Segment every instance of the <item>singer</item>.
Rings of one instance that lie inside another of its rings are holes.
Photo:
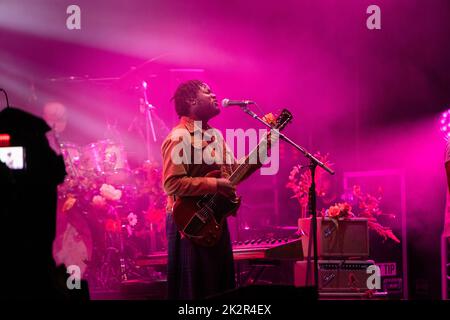
[[[233,258],[228,228],[225,227],[224,232],[218,244],[210,248],[197,246],[186,238],[182,238],[173,220],[172,207],[176,197],[194,196],[218,192],[231,198],[235,196],[235,189],[226,177],[230,175],[232,169],[230,165],[184,164],[174,164],[171,155],[176,143],[171,136],[175,129],[185,128],[194,136],[194,121],[202,121],[204,130],[210,128],[206,123],[212,118],[220,113],[216,97],[207,84],[197,80],[191,80],[179,85],[173,98],[176,112],[180,118],[179,124],[175,127],[162,144],[163,170],[163,185],[168,196],[166,228],[168,243],[168,299],[200,299],[235,287]],[[223,172],[223,178],[217,178],[203,177],[206,173],[218,169]],[[201,145],[210,143],[205,141]]]
[[[194,134],[196,130],[201,130],[202,134],[210,128],[208,121],[220,113],[216,97],[207,84],[197,80],[191,80],[179,85],[173,98],[180,121],[169,134],[162,145],[163,169],[163,185],[168,196],[166,228],[168,243],[168,299],[195,299],[204,298],[231,289],[235,287],[233,258],[229,232],[226,222],[223,228],[223,232],[217,244],[211,247],[205,247],[197,245],[187,238],[181,235],[174,221],[172,207],[178,197],[200,196],[217,192],[232,200],[236,198],[235,188],[228,179],[237,163],[235,159],[231,164],[224,159],[223,164],[211,163],[174,163],[172,156],[172,151],[179,142],[173,138],[174,132],[181,129],[187,129],[194,142]],[[205,177],[205,175],[214,170],[220,170],[221,178]],[[222,139],[224,150],[224,157],[229,156],[230,151]],[[202,128],[194,127],[194,121],[202,121]],[[213,141],[202,141],[201,147],[204,148]],[[196,145],[192,143],[189,147],[193,149]],[[254,172],[258,168],[256,164]]]

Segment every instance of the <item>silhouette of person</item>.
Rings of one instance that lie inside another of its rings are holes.
[[[10,134],[10,146],[22,146],[25,151],[25,165],[23,169],[12,170],[0,162],[0,210],[2,225],[2,230],[0,234],[0,251],[2,255],[2,262],[0,266],[0,273],[2,277],[2,286],[0,286],[0,297],[5,298],[32,299],[42,299],[65,298],[67,293],[65,280],[67,276],[66,271],[56,267],[52,254],[52,245],[55,237],[56,221],[57,185],[63,182],[66,174],[63,158],[52,150],[45,135],[51,130],[44,120],[31,114],[16,108],[9,107],[0,112],[0,133]]]

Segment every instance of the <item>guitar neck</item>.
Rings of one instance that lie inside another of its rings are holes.
[[[268,157],[267,153],[271,146],[278,138],[278,131],[282,130],[292,119],[292,114],[287,109],[283,109],[280,115],[276,120],[276,124],[271,128],[276,130],[275,132],[271,131],[266,133],[257,146],[249,154],[244,160],[239,163],[237,167],[232,173],[229,179],[232,185],[237,185],[243,180],[243,178],[252,173],[264,163]],[[215,199],[219,193],[215,193],[208,202],[208,206],[209,210],[214,210],[216,205]]]
[[[267,139],[268,135],[267,132],[261,141],[249,154],[244,160],[243,162],[239,164],[237,168],[234,170],[229,179],[232,184],[235,185],[239,184],[242,180],[249,172],[257,167],[259,167],[261,163],[267,159],[268,144]]]

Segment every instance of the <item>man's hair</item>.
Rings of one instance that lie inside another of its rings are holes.
[[[174,100],[176,113],[177,113],[179,117],[184,116],[189,116],[190,111],[190,107],[189,100],[192,100],[196,98],[199,90],[204,83],[198,80],[188,80],[188,81],[181,83],[177,88],[174,95],[170,100]]]

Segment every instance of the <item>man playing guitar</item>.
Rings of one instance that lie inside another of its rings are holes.
[[[267,148],[273,138],[262,140],[243,162],[237,163],[219,132],[208,125],[209,120],[220,113],[216,97],[207,84],[197,80],[191,80],[179,85],[173,98],[180,122],[169,134],[162,145],[163,169],[163,184],[168,197],[166,227],[168,243],[168,299],[197,299],[217,294],[235,287],[233,257],[226,217],[235,213],[239,206],[240,199],[236,197],[235,186],[261,167],[261,157],[254,163],[256,152],[267,156]],[[286,109],[271,127],[281,130],[293,117]]]
[[[198,299],[224,291],[235,287],[233,258],[229,233],[226,223],[221,237],[218,243],[212,247],[205,247],[197,245],[185,237],[182,237],[174,221],[172,210],[174,201],[177,197],[198,196],[217,192],[229,198],[235,198],[235,188],[227,178],[204,177],[209,172],[215,170],[222,170],[225,176],[231,172],[229,165],[207,164],[177,164],[172,161],[172,152],[179,142],[177,139],[173,139],[173,133],[178,129],[186,129],[193,137],[195,130],[204,130],[209,128],[207,122],[212,118],[220,113],[216,97],[207,84],[197,80],[190,80],[180,85],[175,92],[174,99],[176,112],[180,118],[180,122],[168,136],[162,144],[163,167],[163,184],[168,197],[168,212],[166,224],[166,228],[168,243],[168,299]],[[202,121],[203,128],[194,128],[194,121]],[[211,143],[204,140],[204,144]]]

